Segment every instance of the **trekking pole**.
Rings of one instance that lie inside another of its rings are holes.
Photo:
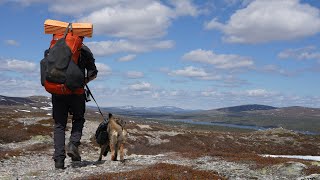
[[[109,119],[105,118],[99,106],[98,105],[97,101],[96,101],[91,92],[87,84],[86,83],[86,87],[89,94],[92,98],[96,104],[98,109],[100,113],[103,118],[103,120],[107,122],[108,120]]]

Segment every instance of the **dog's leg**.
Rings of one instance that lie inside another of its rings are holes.
[[[117,146],[116,148],[117,142],[117,135],[115,134],[114,133],[110,139],[110,145],[111,155],[111,159],[112,161],[116,161],[117,156],[116,154],[116,150]]]
[[[120,161],[123,162],[124,162],[124,143],[121,142],[120,147]]]
[[[119,147],[119,142],[117,142],[115,148],[115,162],[117,159]]]
[[[100,145],[101,150],[100,151],[100,155],[98,161],[101,161],[102,160],[102,156],[104,153],[106,149],[107,145]]]
[[[105,150],[103,154],[103,156],[107,156],[108,152],[110,151],[110,147],[109,144],[106,144],[106,146]]]

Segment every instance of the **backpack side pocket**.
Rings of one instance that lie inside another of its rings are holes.
[[[41,85],[44,86],[46,78],[46,74],[48,61],[46,57],[44,58],[40,61],[40,73],[41,81]]]
[[[84,84],[84,73],[79,67],[72,59],[69,63],[66,73],[66,85],[70,90],[74,90],[78,88],[83,88]]]

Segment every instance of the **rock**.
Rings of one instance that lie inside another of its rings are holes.
[[[295,136],[293,135],[298,135],[298,133],[294,132],[295,131],[285,129],[281,127],[279,128],[275,128],[264,130],[260,130],[252,133],[255,134],[271,135],[283,135],[285,134]]]
[[[312,164],[310,165],[319,166],[320,166],[320,162],[318,161],[314,161],[310,163]]]
[[[54,140],[49,136],[47,134],[46,136],[40,135],[35,135],[37,136],[33,136],[31,139],[31,141],[36,141],[44,143],[51,142]]]
[[[290,177],[295,178],[301,176],[302,173],[303,175],[303,170],[307,167],[305,164],[298,162],[288,162],[283,164],[277,165],[276,165],[269,167],[263,168],[260,172],[264,174],[278,174],[281,176],[286,177]]]
[[[319,180],[320,178],[320,174],[313,174],[311,175],[298,178],[296,179],[299,180]]]

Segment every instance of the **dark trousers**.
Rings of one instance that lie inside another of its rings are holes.
[[[72,120],[72,126],[71,135],[69,141],[78,147],[80,145],[80,141],[85,120],[84,118],[85,108],[85,95],[52,95],[53,114],[53,118],[55,123],[54,130],[54,149],[55,149],[53,158],[56,160],[59,159],[66,159],[65,150],[65,131],[67,123],[69,111],[73,115]]]

